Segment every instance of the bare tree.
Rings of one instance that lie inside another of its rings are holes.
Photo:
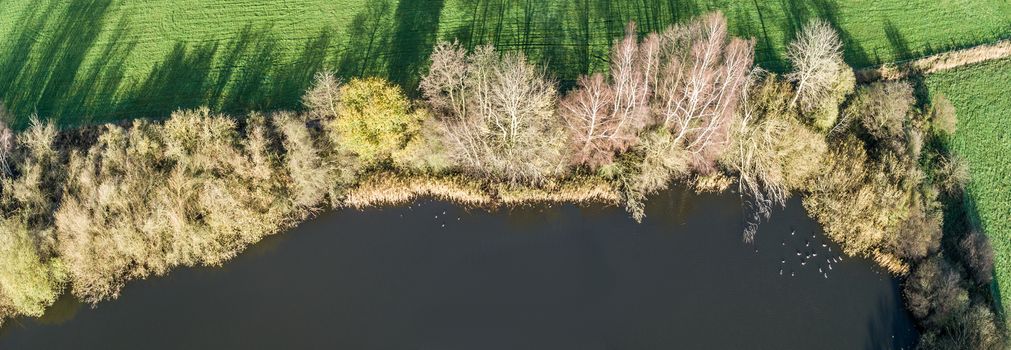
[[[935,256],[918,265],[906,282],[904,292],[906,299],[907,307],[914,316],[930,327],[941,327],[960,314],[967,308],[969,303],[967,291],[960,284],[962,277],[958,271],[940,256]]]
[[[453,148],[451,156],[468,169],[490,176],[501,177],[511,181],[537,181],[560,170],[563,139],[558,137],[563,131],[555,113],[556,89],[543,70],[528,63],[523,55],[510,53],[501,55],[488,45],[468,55],[458,44],[440,44],[433,52],[431,70],[421,83],[424,96],[438,116],[438,120],[446,144]]]
[[[311,87],[302,98],[303,105],[307,108],[310,117],[317,119],[335,119],[339,111],[340,93],[341,82],[332,72],[321,72],[316,74],[313,85]]]
[[[616,41],[611,54],[610,83],[600,74],[580,78],[578,87],[561,102],[560,113],[567,124],[570,135],[570,145],[575,153],[571,160],[577,164],[585,164],[595,167],[612,162],[615,151],[623,151],[637,142],[637,133],[647,126],[650,118],[649,101],[659,65],[659,38],[655,33],[640,43],[633,23],[628,25],[625,38]]]
[[[642,216],[642,200],[646,195],[666,186],[673,177],[694,171],[704,173],[714,170],[716,159],[728,148],[730,130],[739,101],[744,93],[753,61],[752,41],[728,38],[725,17],[716,12],[682,25],[673,26],[658,34],[652,34],[636,44],[631,25],[628,35],[616,44],[612,57],[612,88],[616,101],[613,114],[620,115],[614,119],[631,121],[634,127],[625,129],[638,131],[634,139],[639,157],[632,163],[622,164],[612,175],[622,187],[627,208],[637,220]],[[656,128],[639,128],[637,108],[631,108],[644,100],[648,107],[649,117],[640,123]],[[632,113],[618,113],[622,106]]]
[[[638,42],[636,28],[633,22],[627,26],[625,37],[614,45],[611,55],[611,74],[613,82],[613,111],[616,124],[615,130],[620,138],[626,138],[635,135],[627,130],[638,130],[644,126],[649,115],[649,99],[651,95],[651,88],[649,81],[658,73],[657,68],[659,64],[659,43],[655,35],[651,36],[641,44]]]
[[[578,164],[589,164],[592,168],[612,161],[619,129],[617,121],[613,117],[613,90],[600,73],[591,76],[580,78],[577,88],[561,101],[559,113],[565,121],[569,131],[569,143],[574,153],[572,161]]]
[[[803,111],[811,111],[819,107],[823,101],[830,97],[840,76],[847,67],[843,59],[842,44],[835,30],[826,21],[815,19],[806,25],[790,45],[787,51],[787,57],[793,66],[793,71],[786,77],[796,83],[796,94],[793,100],[794,104],[799,104]]]
[[[457,42],[439,42],[434,49],[430,58],[431,63],[428,73],[420,82],[419,87],[426,101],[435,112],[441,115],[454,117],[466,120],[468,114],[467,105],[468,97],[466,86],[469,64],[467,51]]]
[[[713,13],[691,23],[672,27],[663,33],[661,40],[661,53],[658,83],[652,105],[659,123],[671,130],[674,139],[673,143],[681,146],[690,153],[693,166],[700,171],[711,168],[715,159],[727,146],[730,123],[745,86],[753,61],[753,45],[751,41],[727,38],[726,20],[720,13]]]

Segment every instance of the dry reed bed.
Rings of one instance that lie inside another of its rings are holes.
[[[1011,40],[1002,40],[993,44],[983,45],[961,50],[950,51],[898,64],[889,64],[876,67],[856,70],[856,76],[858,83],[867,83],[882,80],[901,80],[917,74],[928,74],[983,62],[1011,57]]]
[[[879,266],[883,267],[891,273],[898,276],[906,276],[910,271],[910,267],[908,263],[904,262],[899,258],[891,254],[877,250],[870,254],[870,258]]]
[[[403,204],[421,197],[429,197],[468,206],[491,208],[500,205],[516,206],[550,202],[557,203],[567,202],[580,204],[599,203],[616,206],[620,201],[619,192],[605,180],[594,178],[575,178],[549,181],[538,186],[519,186],[502,183],[489,183],[460,176],[407,175],[387,173],[379,173],[367,177],[356,186],[350,189],[343,201],[344,206],[361,209],[373,206],[383,206]]]

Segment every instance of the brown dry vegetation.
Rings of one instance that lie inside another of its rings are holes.
[[[862,69],[856,72],[857,81],[865,83],[881,80],[898,80],[905,79],[911,76],[927,74],[988,61],[1011,57],[1011,40],[1003,40],[992,44],[982,45],[961,50],[950,51],[899,64],[891,64],[873,68]]]

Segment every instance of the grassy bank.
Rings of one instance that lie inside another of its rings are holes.
[[[950,140],[950,145],[954,151],[967,159],[970,166],[972,177],[967,189],[967,201],[970,211],[975,211],[978,223],[991,238],[996,253],[995,264],[996,281],[1004,308],[1011,304],[1011,291],[1007,291],[1011,283],[1011,133],[1008,129],[1009,112],[1011,108],[1011,92],[1003,82],[1011,81],[1011,60],[1007,59],[930,75],[926,80],[930,94],[945,94],[956,107],[959,121],[958,130]]]
[[[846,61],[859,67],[909,58],[954,47],[971,46],[1011,35],[1011,3],[975,0],[951,3],[928,0],[776,1],[624,1],[546,0],[542,1],[396,0],[287,0],[283,1],[131,0],[11,0],[0,9],[0,95],[23,126],[31,112],[56,119],[61,126],[128,118],[164,116],[175,109],[206,106],[222,111],[272,110],[298,108],[300,95],[311,82],[312,73],[325,69],[336,70],[342,76],[381,75],[406,86],[415,84],[436,39],[459,38],[468,46],[489,42],[504,50],[522,50],[564,80],[603,67],[609,42],[621,34],[625,22],[635,20],[643,33],[717,8],[727,15],[732,33],[757,38],[756,59],[760,65],[779,70],[785,66],[783,54],[787,42],[809,17],[823,17],[839,28],[846,45]]]

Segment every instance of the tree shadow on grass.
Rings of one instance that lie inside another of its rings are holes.
[[[984,232],[981,218],[975,198],[967,189],[963,189],[960,193],[942,194],[940,198],[943,214],[943,220],[941,246],[942,251],[949,252],[943,256],[960,266],[969,267],[969,263],[962,260],[960,242],[969,234],[975,231]],[[1000,285],[995,265],[992,281],[988,284],[983,286],[968,286],[972,297],[981,299],[985,304],[989,305],[998,319],[997,325],[1002,328],[1007,326],[1007,313],[1002,301],[1002,289],[1007,287]],[[912,75],[907,79],[913,85],[915,97],[919,106],[930,106],[933,95],[926,83],[926,77],[917,73]],[[937,155],[946,157],[954,155],[950,145],[950,136],[936,136],[929,139],[926,149],[932,149]]]
[[[337,69],[338,75],[344,78],[381,75],[387,68],[385,57],[389,54],[390,42],[393,24],[391,16],[392,8],[389,0],[377,0],[368,2],[365,9],[355,15],[347,29],[348,36],[337,57]]]
[[[702,11],[696,1],[658,0],[625,1],[617,0],[529,0],[515,1],[491,0],[462,0],[459,6],[463,20],[446,29],[445,40],[456,40],[469,49],[488,44],[492,45],[504,52],[522,52],[532,61],[545,66],[560,82],[563,90],[572,85],[580,75],[606,70],[610,47],[613,41],[623,36],[628,22],[635,22],[640,35],[650,32],[662,31],[672,24],[695,17]]]
[[[197,44],[177,43],[165,56],[149,58],[155,63],[147,75],[129,79],[125,74],[126,60],[138,43],[127,38],[131,28],[125,17],[111,18],[107,11],[113,3],[108,0],[84,0],[66,4],[52,3],[25,13],[18,21],[23,24],[12,36],[11,44],[0,53],[0,98],[15,117],[14,128],[24,128],[31,114],[51,119],[64,128],[81,125],[135,118],[161,118],[178,109],[208,106],[217,111],[241,113],[252,110],[294,109],[300,106],[300,97],[312,81],[313,73],[327,68],[332,36],[324,32],[306,40],[302,51],[282,62],[278,39],[266,28],[247,27],[233,39]]]
[[[824,20],[836,30],[843,44],[845,62],[854,67],[863,67],[872,64],[867,52],[861,43],[853,38],[851,34],[841,25],[838,6],[836,0],[780,0],[780,7],[785,16],[780,28],[784,34],[782,47],[787,47],[797,34],[810,20],[819,19]],[[774,71],[786,71],[789,67],[788,63],[773,50],[767,50],[769,55],[761,59],[767,62]]]
[[[97,112],[85,107],[89,103],[110,104],[117,86],[123,79],[122,62],[133,45],[120,43],[128,24],[124,21],[117,22],[111,41],[96,49],[103,26],[107,21],[106,12],[113,2],[109,0],[81,0],[69,5],[58,2],[51,2],[27,12],[15,20],[19,25],[7,47],[0,55],[0,97],[11,113],[18,117],[12,125],[16,128],[23,128],[27,123],[27,116],[36,113],[42,116],[63,115],[87,116]],[[105,65],[94,67],[84,66],[89,54],[96,54]]]
[[[178,44],[154,67],[146,78],[134,85],[127,86],[121,103],[109,115],[109,120],[143,117],[152,118],[165,117],[174,110],[207,106],[217,111],[241,114],[251,111],[268,111],[278,109],[298,109],[301,94],[310,86],[314,73],[325,68],[330,46],[330,34],[321,33],[306,41],[300,54],[290,63],[278,62],[278,42],[268,30],[246,27],[234,40],[193,45]]]
[[[410,0],[399,2],[394,14],[395,28],[393,32],[391,50],[396,50],[389,57],[389,65],[388,75],[390,80],[398,84],[409,94],[417,91],[418,82],[436,42],[441,13],[444,5],[444,0]]]

